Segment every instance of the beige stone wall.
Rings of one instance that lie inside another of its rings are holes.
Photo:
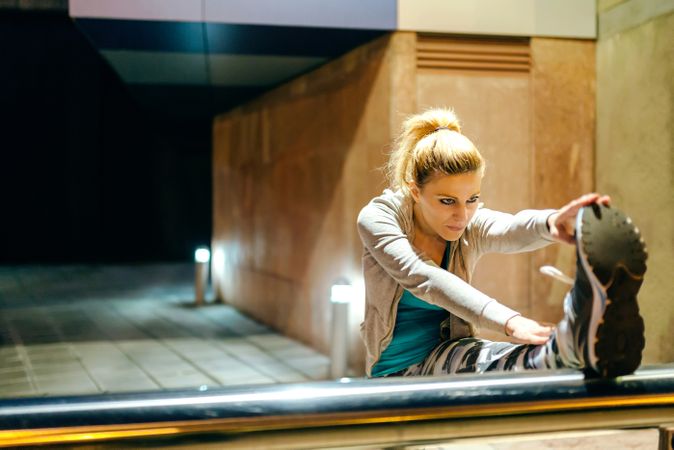
[[[594,170],[595,135],[595,57],[596,49],[594,41],[532,38],[531,43],[533,65],[531,74],[532,88],[532,197],[530,208],[558,208],[575,198],[595,189]],[[573,246],[556,244],[532,254],[531,290],[529,294],[533,318],[554,323],[561,319],[563,312],[560,306],[569,286],[541,275],[538,270],[541,265],[553,265],[571,275],[575,273],[575,250]]]
[[[668,362],[674,361],[674,12],[666,12],[669,2],[654,0],[647,2],[641,0],[599,1],[599,28],[604,31],[599,37],[597,47],[597,135],[596,180],[598,190],[611,194],[615,205],[628,212],[640,228],[647,243],[649,253],[648,270],[640,296],[641,311],[646,323],[646,340],[645,363]],[[635,19],[635,10],[641,15]]]

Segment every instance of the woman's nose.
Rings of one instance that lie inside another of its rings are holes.
[[[463,220],[466,220],[468,216],[468,209],[464,206],[459,206],[455,209],[454,214],[455,218]]]

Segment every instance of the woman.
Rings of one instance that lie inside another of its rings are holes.
[[[366,369],[369,376],[406,376],[488,371],[555,368],[585,368],[604,377],[611,377],[633,372],[639,364],[644,343],[642,322],[635,299],[646,268],[645,246],[631,220],[609,205],[609,197],[593,194],[584,195],[558,210],[527,210],[511,215],[482,208],[479,201],[485,162],[471,141],[462,135],[456,116],[449,109],[434,109],[412,117],[406,121],[388,165],[391,188],[364,207],[358,218],[359,232],[365,248],[363,262],[366,291],[365,319],[361,327],[367,351]],[[540,324],[499,303],[471,286],[471,275],[480,256],[489,252],[512,253],[536,250],[556,241],[576,245],[578,266],[575,284],[564,300],[564,319],[554,328]],[[475,327],[483,327],[510,335],[518,344],[474,339]]]

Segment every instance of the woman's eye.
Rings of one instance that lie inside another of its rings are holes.
[[[444,199],[440,199],[440,202],[445,205],[453,205],[455,202],[455,200],[450,198],[442,198]]]
[[[474,197],[470,199],[466,202],[469,203],[474,203],[478,201],[479,199],[479,197]]]

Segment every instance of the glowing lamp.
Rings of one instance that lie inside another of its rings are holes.
[[[354,297],[355,289],[346,279],[341,278],[332,285],[330,293],[330,301],[332,305],[332,323],[331,346],[330,378],[334,379],[338,379],[347,375],[348,365],[348,331],[349,305]]]
[[[195,305],[202,305],[205,301],[205,295],[207,289],[209,274],[210,250],[206,247],[198,247],[195,251],[194,255],[195,259]]]
[[[200,247],[195,250],[195,262],[200,263],[208,263],[210,260],[210,250],[206,247]]]

